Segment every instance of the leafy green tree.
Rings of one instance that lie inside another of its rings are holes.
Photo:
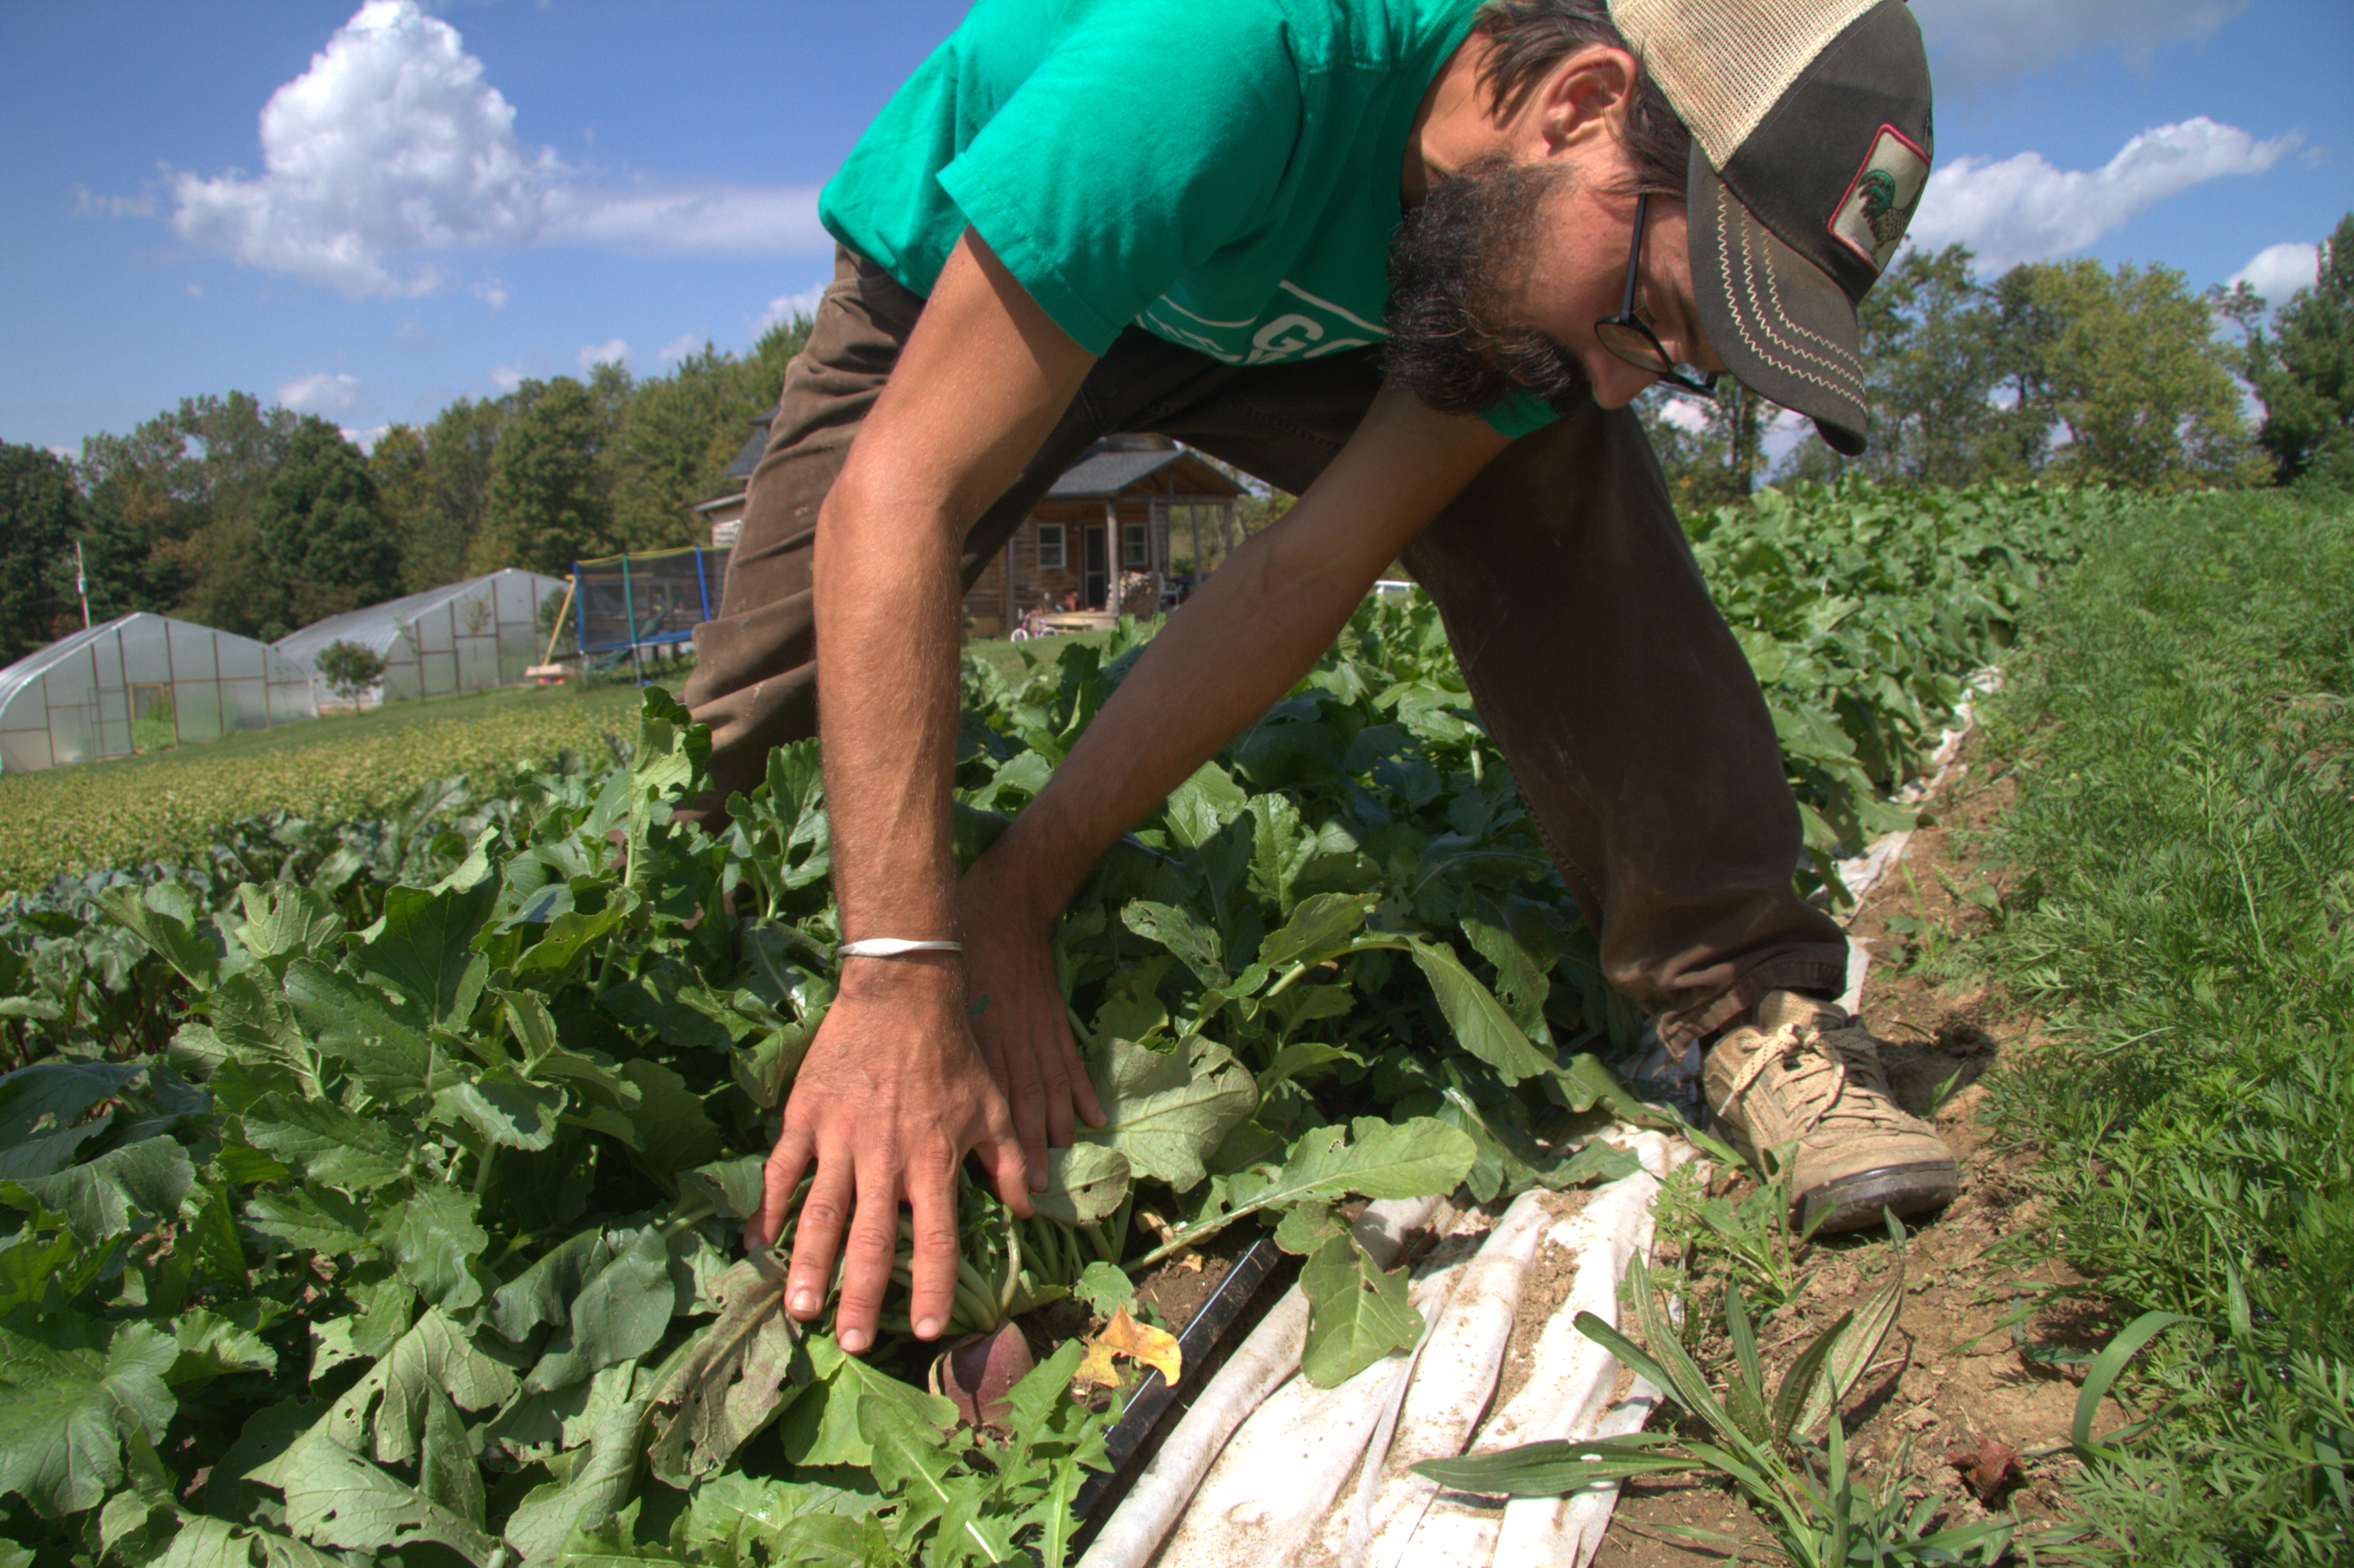
[[[79,605],[73,591],[72,540],[82,525],[82,503],[69,465],[48,451],[34,446],[0,442],[0,665],[11,663],[80,625]]]
[[[710,497],[733,450],[714,468],[712,450],[732,434],[739,446],[745,428],[742,366],[707,343],[701,351],[682,360],[669,376],[638,383],[622,409],[613,452],[615,533],[623,549],[647,551],[696,543],[698,519],[691,508]]]
[[[483,527],[468,550],[469,570],[483,572],[514,566],[564,576],[578,559],[610,553],[615,545],[610,474],[602,460],[614,434],[605,401],[577,379],[561,376],[549,381],[526,380],[514,394],[512,416],[494,450],[489,475]]]
[[[1690,397],[1662,387],[1645,393],[1638,408],[1679,514],[1691,514],[1748,497],[1763,476],[1763,440],[1769,406],[1745,386],[1728,376],[1719,379],[1713,400]],[[1670,408],[1681,404],[1687,410],[1698,410],[1702,421],[1698,429],[1668,417]]]
[[[2094,260],[2026,265],[2006,281],[2032,328],[2023,347],[2035,350],[2038,364],[2021,364],[2020,409],[2030,419],[2047,414],[2069,438],[2047,463],[2059,475],[2148,488],[2243,482],[2251,476],[2251,450],[2232,370],[2235,353],[2214,335],[2214,318],[2205,302],[2188,291],[2183,274],[2169,267],[2121,265],[2113,274]]]
[[[264,408],[253,395],[233,391],[223,397],[184,397],[172,419],[190,440],[196,460],[196,495],[204,521],[174,555],[186,568],[190,581],[175,608],[194,620],[249,635],[262,635],[274,626],[284,628],[290,588],[259,533],[259,515],[271,482],[286,455],[299,419],[293,412],[278,407]]]
[[[164,611],[177,609],[196,578],[190,543],[207,521],[211,511],[199,453],[190,451],[188,438],[173,414],[164,412],[122,436],[101,433],[85,439],[77,471],[86,503],[84,546],[92,616],[103,620],[137,610]]]
[[[319,652],[313,662],[339,697],[347,704],[355,704],[362,692],[380,682],[387,667],[385,660],[369,648],[340,639]]]
[[[365,455],[328,420],[307,414],[301,418],[283,460],[270,482],[257,519],[257,533],[284,589],[291,625],[300,625],[396,596],[398,589],[399,546]]]
[[[486,510],[493,454],[510,413],[505,400],[479,401],[462,397],[443,408],[425,428],[394,425],[377,440],[369,461],[399,541],[401,591],[418,592],[461,580],[468,573],[469,548],[481,533]]]
[[[2248,376],[2268,410],[2258,438],[2284,482],[2312,474],[2354,484],[2354,212],[2347,215],[2323,246],[2317,287],[2299,292],[2278,312],[2274,335],[2252,332],[2248,355]]]

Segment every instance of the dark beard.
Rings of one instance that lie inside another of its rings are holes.
[[[1389,296],[1383,362],[1384,372],[1437,412],[1475,415],[1522,391],[1565,412],[1589,395],[1585,375],[1575,356],[1555,341],[1532,329],[1504,324],[1500,319],[1538,237],[1538,207],[1569,173],[1550,164],[1522,164],[1498,154],[1437,178],[1422,204],[1407,212],[1394,233],[1388,251]]]

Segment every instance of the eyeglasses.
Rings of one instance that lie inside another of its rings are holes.
[[[1638,197],[1632,247],[1628,262],[1621,313],[1596,322],[1596,339],[1619,359],[1654,375],[1670,385],[1696,394],[1712,397],[1718,375],[1707,372],[1699,382],[1680,372],[1651,327],[1638,317],[1635,311],[1649,194]]]

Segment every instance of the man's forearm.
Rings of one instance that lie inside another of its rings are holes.
[[[1504,442],[1481,424],[1437,416],[1386,391],[1350,446],[1277,527],[1249,539],[1171,619],[1040,794],[990,853],[992,883],[1035,919],[1058,913],[1104,850],[1231,738],[1289,690],[1331,643],[1381,570]]]
[[[948,518],[873,493],[841,494],[838,486],[821,520],[813,564],[814,607],[819,645],[820,727],[833,847],[833,881],[844,938],[881,936],[935,940],[953,937],[953,840],[949,792],[958,709],[956,551]]]

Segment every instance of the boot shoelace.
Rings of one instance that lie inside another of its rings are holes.
[[[1850,1115],[1869,1125],[1887,1121],[1888,1092],[1877,1082],[1882,1075],[1875,1044],[1860,1026],[1852,1022],[1827,1031],[1813,1023],[1787,1023],[1758,1044],[1735,1076],[1717,1114],[1722,1118],[1773,1064],[1780,1062],[1796,1073],[1804,1069],[1803,1058],[1811,1051],[1834,1075],[1828,1096],[1822,1096],[1798,1128],[1801,1134],[1813,1130],[1841,1100],[1852,1076],[1867,1092],[1860,1107],[1850,1107]]]

